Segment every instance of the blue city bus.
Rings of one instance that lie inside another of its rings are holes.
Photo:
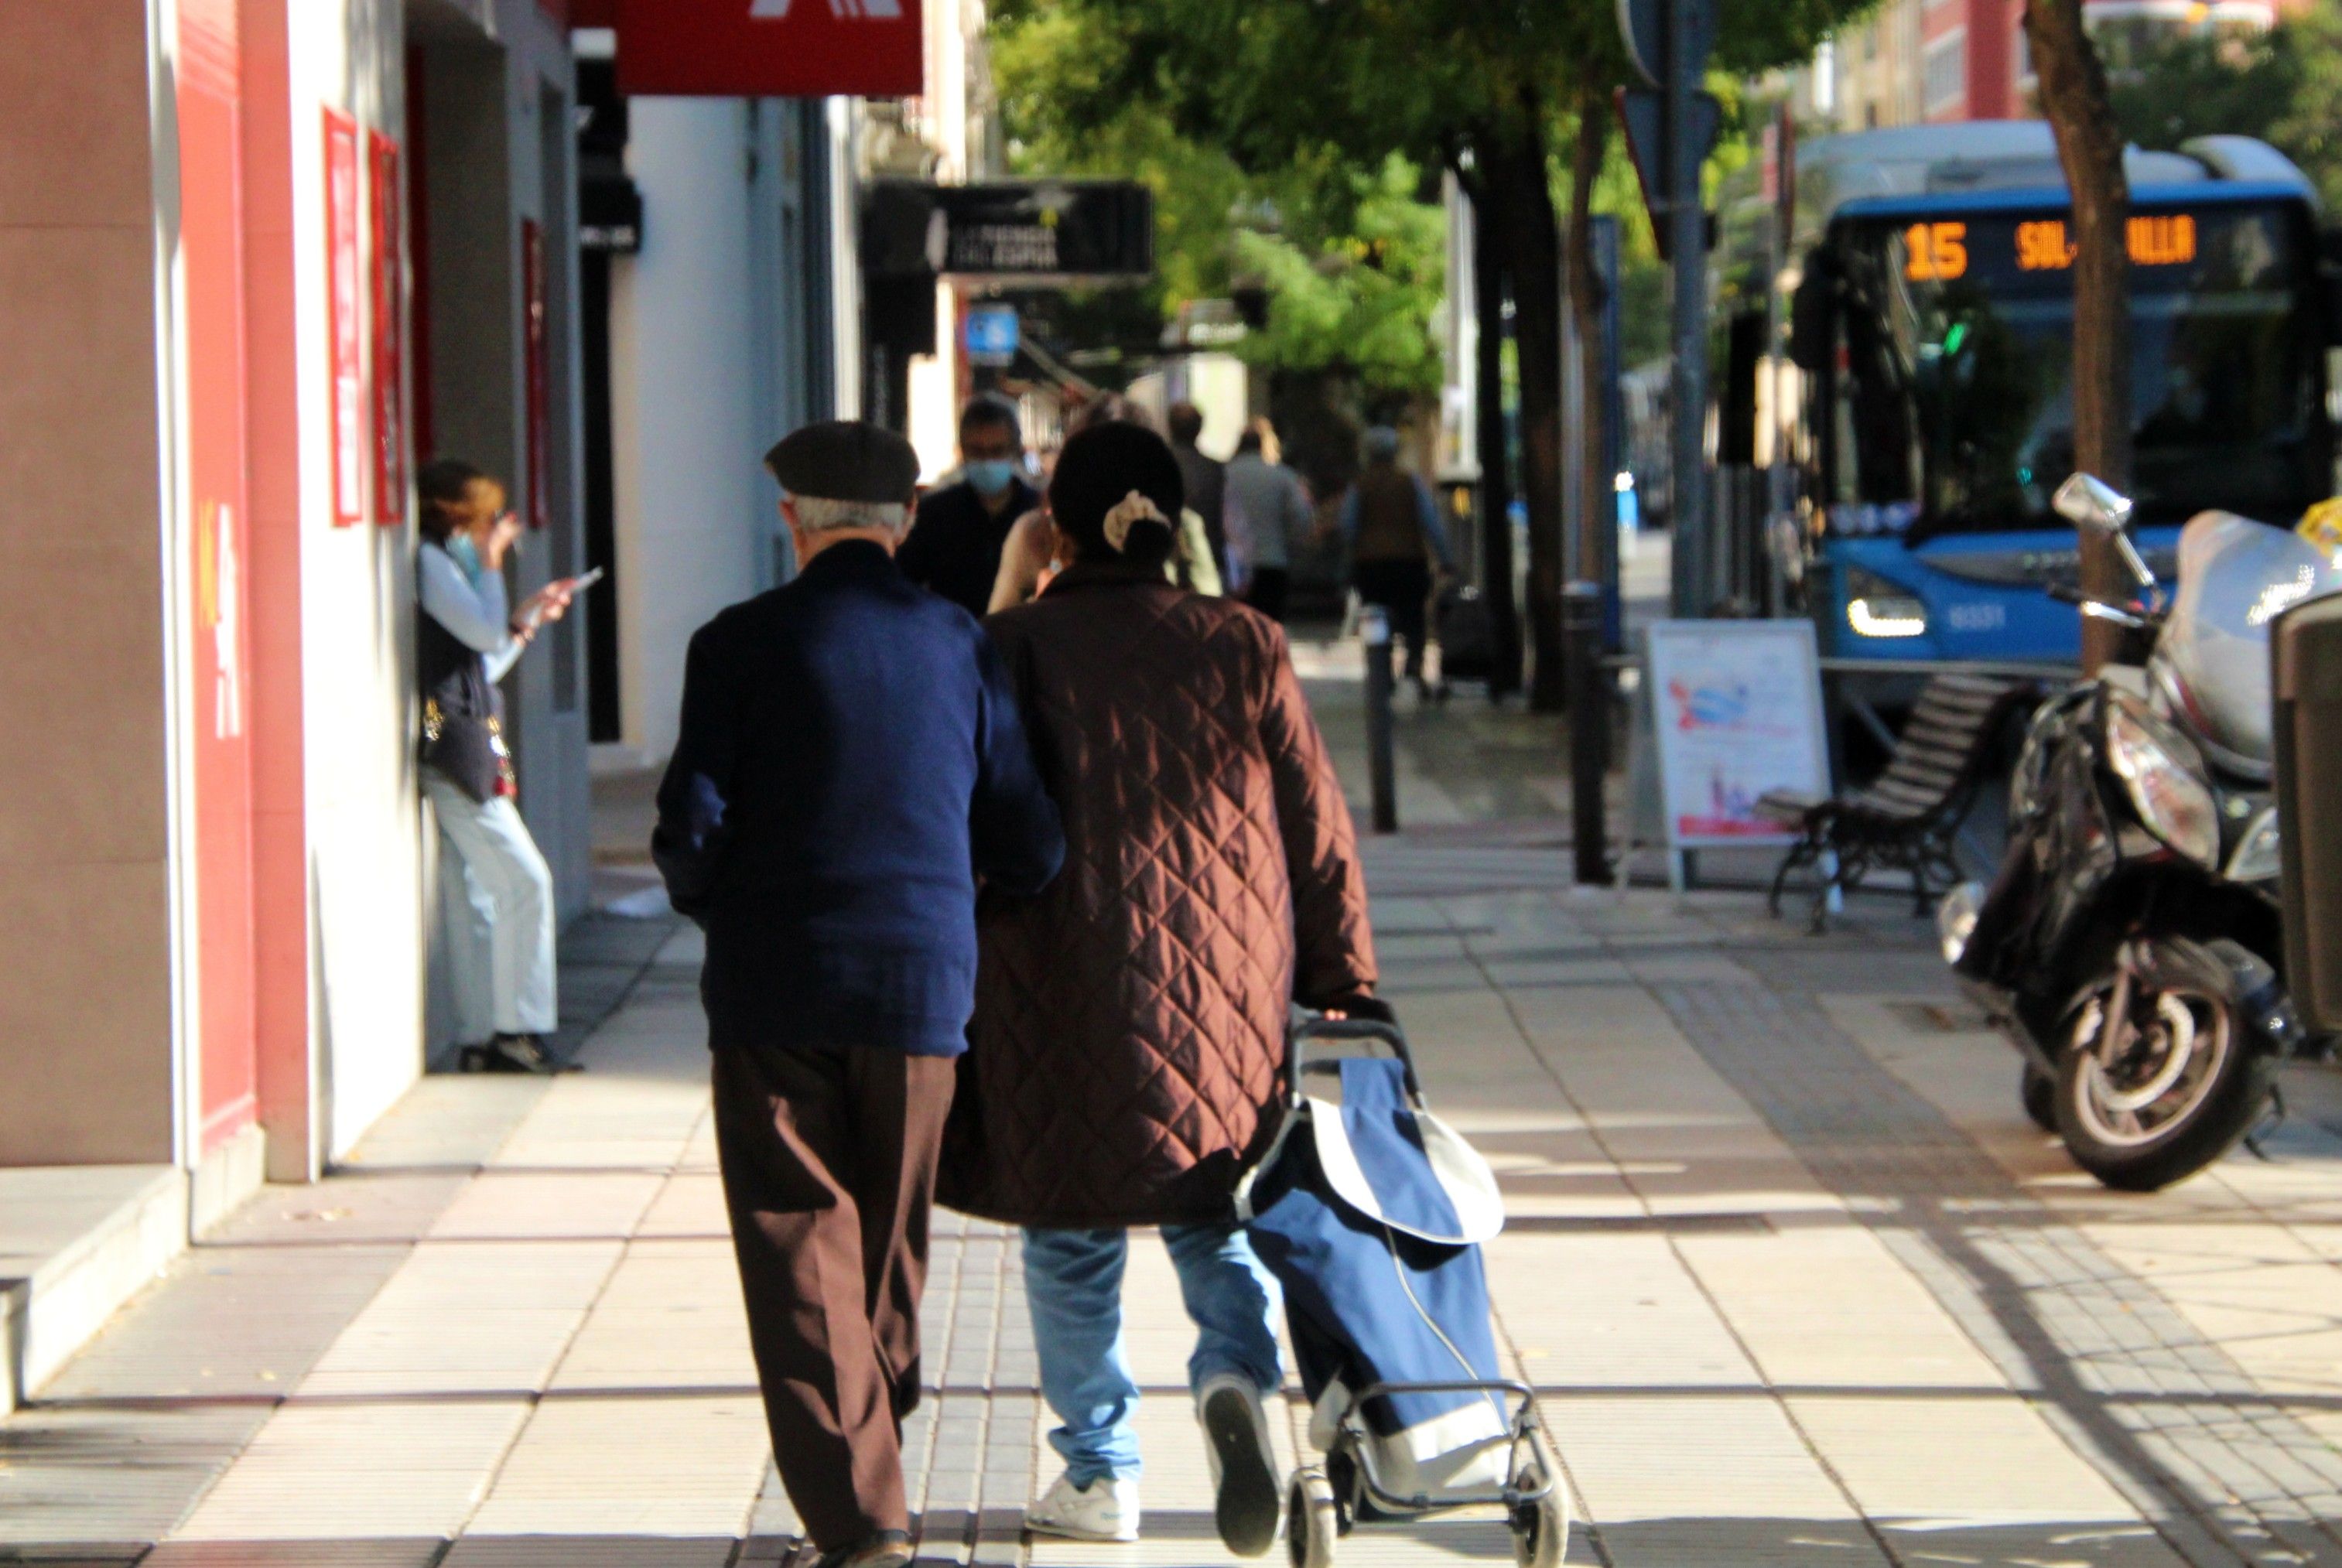
[[[2070,370],[2073,305],[2068,200],[2046,124],[2005,122],[1863,133],[1821,139],[1800,149],[1787,268],[1762,267],[1782,295],[1765,302],[1748,266],[1720,279],[1723,312],[1770,309],[1795,372],[1772,358],[1772,399],[1741,398],[1798,473],[1797,520],[1775,537],[1828,655],[1907,661],[2069,661],[2078,657],[2078,614],[2047,591],[2077,576],[2076,534],[2050,510],[2050,494],[2074,465]],[[2288,525],[2336,487],[2327,355],[2334,317],[2313,188],[2274,148],[2242,137],[2212,137],[2172,154],[2130,153],[2131,350],[2139,543],[2167,574],[2180,524],[2209,507]],[[1742,254],[1753,228],[1740,203]]]

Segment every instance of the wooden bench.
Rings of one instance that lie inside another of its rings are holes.
[[[1825,930],[1831,894],[1853,891],[1871,871],[1901,871],[1910,874],[1917,914],[1925,915],[1936,897],[1962,880],[1954,852],[1956,834],[1977,800],[1999,734],[2012,714],[2037,700],[2040,687],[2031,680],[1968,674],[1940,674],[1930,677],[1893,749],[1887,769],[1871,784],[1826,800],[1786,792],[1769,793],[1757,803],[1757,814],[1801,835],[1785,857],[1768,891],[1767,909],[1777,917],[1787,880],[1801,868],[1816,869],[1810,929]]]

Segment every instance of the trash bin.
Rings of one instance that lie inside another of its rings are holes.
[[[2275,771],[2279,815],[2287,986],[2303,1024],[2313,1035],[2342,1033],[2342,595],[2307,602],[2278,618],[2272,631]]]

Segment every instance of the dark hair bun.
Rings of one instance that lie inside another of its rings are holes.
[[[1091,559],[1122,558],[1140,566],[1159,566],[1172,553],[1177,522],[1185,504],[1183,477],[1176,457],[1163,437],[1139,424],[1109,421],[1087,427],[1067,439],[1059,454],[1047,494],[1056,524],[1074,540],[1082,557]],[[1163,515],[1164,523],[1143,522],[1132,529],[1119,553],[1106,544],[1104,530],[1105,516],[1134,490],[1145,495]]]

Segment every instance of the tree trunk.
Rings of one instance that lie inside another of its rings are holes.
[[[1616,513],[1615,477],[1604,461],[1606,444],[1603,328],[1607,301],[1606,285],[1596,270],[1590,205],[1605,158],[1609,111],[1600,75],[1590,71],[1581,81],[1576,104],[1577,124],[1572,163],[1571,206],[1566,238],[1569,302],[1580,366],[1582,463],[1566,569],[1573,579],[1599,583],[1605,560],[1604,528],[1615,531]]]
[[[1522,672],[1521,623],[1514,583],[1513,540],[1510,510],[1512,497],[1503,372],[1505,277],[1499,206],[1488,197],[1485,182],[1475,178],[1466,187],[1472,202],[1474,294],[1478,319],[1476,358],[1476,437],[1480,472],[1482,589],[1491,619],[1495,660],[1490,679],[1491,695],[1506,695],[1520,691]]]
[[[2127,304],[2129,195],[2123,163],[2124,139],[2112,111],[2106,73],[2082,23],[2081,0],[2028,0],[2024,23],[2038,81],[2041,105],[2052,125],[2072,198],[2074,321],[2072,360],[2075,456],[2077,466],[2126,490],[2132,480],[2131,371]],[[2086,532],[2080,537],[2081,586],[2091,595],[2127,601],[2136,591],[2109,542]],[[2091,674],[2116,654],[2122,634],[2114,624],[2085,616],[2081,624],[2084,674]]]
[[[1506,270],[1512,283],[1515,345],[1518,370],[1521,485],[1528,520],[1529,562],[1526,613],[1531,656],[1530,704],[1537,712],[1559,712],[1566,696],[1560,614],[1563,579],[1561,436],[1563,412],[1560,340],[1561,275],[1558,222],[1548,178],[1544,136],[1536,114],[1527,112],[1487,159],[1490,195],[1502,210]]]

